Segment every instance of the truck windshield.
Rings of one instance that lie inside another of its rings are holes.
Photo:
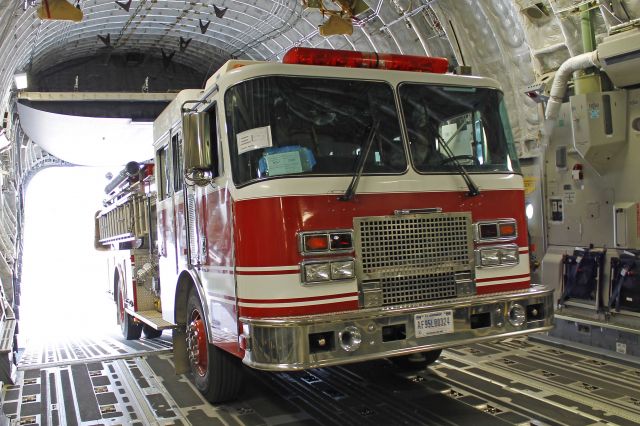
[[[495,89],[467,87],[451,87],[412,83],[405,83],[400,86],[399,91],[407,128],[412,164],[420,172],[453,172],[456,160],[467,172],[519,172],[519,166],[501,92]],[[447,143],[452,155],[448,155],[442,144],[442,140]]]
[[[379,123],[363,169],[363,174],[399,174],[407,170],[407,163],[393,91],[389,84],[382,82],[282,76],[272,76],[245,81],[230,88],[225,95],[225,106],[234,182],[239,185],[273,177],[319,175],[352,175],[355,171],[358,157],[368,138],[375,123]]]

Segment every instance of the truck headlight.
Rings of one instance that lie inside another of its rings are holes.
[[[330,280],[331,272],[330,263],[310,263],[304,265],[304,282],[317,282],[328,281]]]
[[[339,259],[335,260],[303,262],[301,266],[302,276],[302,283],[319,283],[332,281],[353,279],[355,276],[355,268],[353,259]]]
[[[485,266],[496,266],[500,265],[500,254],[498,249],[480,249],[480,265]]]
[[[346,279],[350,279],[354,277],[354,263],[351,259],[347,261],[343,261],[331,262],[331,279],[336,280]]]
[[[501,264],[510,265],[514,265],[519,263],[519,255],[517,247],[506,247],[501,250]]]
[[[506,266],[518,265],[519,261],[519,249],[517,245],[504,245],[502,246],[498,246],[482,247],[477,250],[477,265],[483,267]]]

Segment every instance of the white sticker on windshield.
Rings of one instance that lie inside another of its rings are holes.
[[[283,175],[288,174],[303,173],[303,167],[299,151],[290,151],[292,152],[287,152],[272,154],[265,156],[269,176]]]
[[[238,154],[242,154],[246,152],[258,149],[270,147],[272,146],[271,130],[270,126],[266,126],[248,130],[237,134],[236,136],[237,142]]]

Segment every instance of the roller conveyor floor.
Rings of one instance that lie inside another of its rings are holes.
[[[239,401],[213,406],[202,399],[186,376],[176,376],[173,371],[169,332],[160,339],[128,342],[114,338],[61,343],[33,349],[22,355],[17,385],[5,385],[2,394],[2,424],[37,425],[402,425],[596,425],[601,424],[636,425],[640,423],[640,364],[599,357],[523,338],[445,350],[437,363],[422,372],[406,372],[386,361],[292,373],[269,373],[247,370],[246,392]]]

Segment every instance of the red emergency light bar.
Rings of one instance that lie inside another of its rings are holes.
[[[314,48],[296,47],[289,50],[283,57],[283,63],[290,64],[320,65],[359,68],[371,68],[401,71],[414,71],[436,73],[446,73],[448,69],[448,60],[445,58],[370,52],[363,52],[343,50],[337,50]]]

